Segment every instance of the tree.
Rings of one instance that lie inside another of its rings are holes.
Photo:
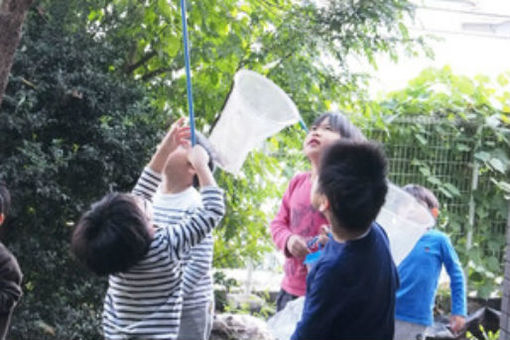
[[[1,106],[4,91],[8,81],[8,78],[12,64],[14,53],[21,37],[21,29],[27,12],[33,1],[34,0],[4,0],[0,2],[0,33],[0,46],[3,46],[0,50],[0,104]]]

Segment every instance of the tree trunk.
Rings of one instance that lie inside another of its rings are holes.
[[[21,29],[28,10],[34,0],[0,0],[0,105],[1,105],[5,89],[7,85],[8,79],[12,64],[15,51],[21,38]]]
[[[500,340],[510,340],[510,206],[509,209],[506,230],[506,244],[505,263],[504,278],[503,285],[502,310],[500,322]]]

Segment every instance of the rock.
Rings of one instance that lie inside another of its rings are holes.
[[[276,340],[271,334],[268,329],[265,321],[250,315],[238,314],[218,314],[220,315],[215,315],[210,340]]]

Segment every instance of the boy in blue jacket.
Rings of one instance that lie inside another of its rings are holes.
[[[433,314],[434,300],[441,269],[444,264],[450,277],[452,311],[450,319],[450,328],[455,333],[459,331],[464,327],[466,313],[466,297],[464,276],[460,262],[448,236],[437,230],[431,229],[422,236],[407,257],[400,263],[398,270],[401,284],[397,294],[396,307],[395,340],[425,339],[425,329],[433,323]],[[425,187],[413,184],[408,184],[402,188],[409,193],[430,210],[432,215],[437,218],[439,211],[439,203],[435,195]]]
[[[340,140],[328,148],[321,160],[318,177],[313,180],[311,199],[313,206],[324,214],[331,225],[333,239],[326,244],[321,257],[309,272],[307,279],[307,289],[302,317],[291,339],[296,340],[354,340],[358,339],[375,340],[392,340],[394,333],[394,317],[395,295],[398,283],[397,271],[390,253],[387,235],[374,221],[384,201],[387,192],[386,169],[386,159],[380,147],[372,143],[364,142],[351,142]]]

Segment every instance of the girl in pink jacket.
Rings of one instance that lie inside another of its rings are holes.
[[[278,213],[270,225],[272,237],[277,247],[285,253],[284,276],[280,291],[277,297],[277,311],[283,309],[288,302],[300,296],[304,296],[306,291],[306,280],[307,270],[303,262],[304,258],[310,251],[306,242],[319,234],[322,226],[329,224],[324,216],[312,207],[310,200],[311,184],[316,176],[321,155],[326,146],[341,138],[357,140],[364,140],[365,138],[359,129],[352,124],[343,114],[329,112],[321,115],[314,121],[303,143],[303,150],[311,164],[311,171],[296,174],[291,180],[285,193]]]

